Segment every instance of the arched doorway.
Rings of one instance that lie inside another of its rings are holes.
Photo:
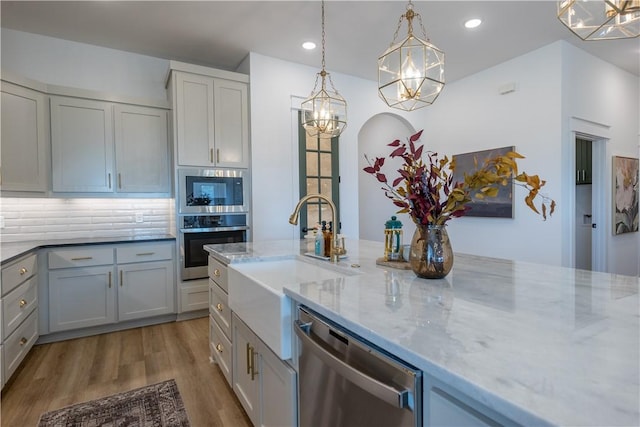
[[[381,113],[372,117],[364,123],[358,134],[358,166],[360,171],[368,165],[365,159],[365,155],[371,159],[388,155],[390,148],[386,145],[396,139],[403,140],[415,133],[414,127],[403,117],[390,113]],[[364,173],[360,173],[358,182],[359,208],[359,238],[365,240],[384,241],[384,224],[397,210],[381,189],[381,184],[374,178]],[[405,244],[411,238],[415,229],[409,216],[405,214],[398,217],[402,221],[405,237]],[[396,158],[397,166],[387,159],[385,165],[386,171],[393,171],[399,168],[400,161]]]

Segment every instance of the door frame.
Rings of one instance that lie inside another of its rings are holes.
[[[607,165],[607,143],[610,139],[610,126],[571,116],[569,129],[570,133],[570,142],[567,146],[569,150],[569,167],[564,174],[566,182],[570,184],[570,191],[565,192],[568,196],[566,213],[569,225],[568,230],[568,255],[565,259],[568,267],[575,267],[576,241],[576,225],[575,215],[576,197],[575,193],[576,141],[578,137],[592,141],[592,220],[597,226],[592,232],[592,240],[591,265],[592,271],[607,271],[608,265],[607,241],[606,240],[608,224],[610,224],[610,211],[607,207]]]

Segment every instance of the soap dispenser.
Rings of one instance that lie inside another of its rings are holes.
[[[329,222],[329,223],[324,234],[324,255],[325,257],[329,257],[331,256],[331,252],[333,240],[332,231],[332,222]]]
[[[324,220],[321,227],[317,230],[315,239],[315,243],[314,252],[316,256],[324,256],[325,249],[324,246],[324,230],[326,222]]]

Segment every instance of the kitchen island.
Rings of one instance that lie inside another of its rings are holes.
[[[424,425],[432,425],[430,386],[440,389],[482,421],[527,425],[636,426],[640,424],[640,323],[639,278],[467,255],[457,254],[452,272],[442,280],[419,279],[410,271],[377,266],[374,261],[383,254],[382,243],[347,240],[348,258],[331,267],[336,271],[336,278],[299,277],[283,281],[281,291],[293,300],[308,307],[354,333],[424,371]],[[305,241],[278,241],[207,246],[211,256],[240,272],[253,270],[249,263],[274,261],[301,256],[307,249]],[[326,262],[304,257],[310,264]]]

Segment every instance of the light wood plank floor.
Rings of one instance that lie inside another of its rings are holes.
[[[54,343],[35,346],[3,390],[0,409],[1,425],[8,427],[36,426],[42,413],[65,406],[102,397],[174,378],[184,402],[192,427],[249,427],[251,424],[218,367],[209,363],[208,332],[208,317],[192,320],[163,324]]]

